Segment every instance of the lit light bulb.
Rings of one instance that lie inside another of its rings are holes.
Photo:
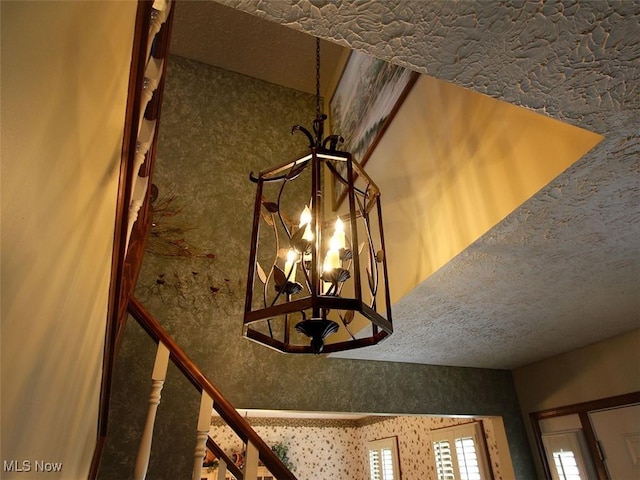
[[[329,249],[326,254],[323,264],[323,272],[329,272],[336,268],[339,268],[341,265],[340,259],[339,240],[334,233],[329,242]],[[329,291],[332,286],[332,282],[323,282],[323,293],[325,294]]]
[[[294,282],[296,273],[297,256],[296,252],[292,249],[290,249],[287,254],[287,259],[286,259],[284,272],[288,282]]]
[[[311,222],[312,218],[310,210],[306,205],[300,216],[300,220],[299,225],[300,228],[306,225],[306,226],[302,239],[309,241],[313,241],[313,234],[311,230]]]
[[[338,217],[335,223],[335,232],[332,241],[335,237],[337,244],[337,249],[344,249],[346,246],[346,240],[344,228],[344,224],[340,218]]]
[[[323,265],[323,271],[329,271],[340,266],[339,240],[334,236],[330,240],[329,245],[329,249],[327,252]]]

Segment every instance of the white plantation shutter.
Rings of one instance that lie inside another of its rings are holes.
[[[482,478],[480,471],[478,456],[477,455],[474,440],[471,436],[464,438],[456,438],[455,442],[458,464],[460,472],[460,480],[481,480]]]
[[[370,475],[370,480],[382,480],[382,474],[380,466],[380,450],[369,450]]]
[[[553,452],[553,457],[556,470],[560,480],[581,480],[580,472],[575,455],[572,451],[560,451],[558,452]]]
[[[455,480],[452,455],[450,443],[444,439],[433,443],[436,466],[436,469],[438,480]]]
[[[395,476],[394,475],[394,469],[392,451],[390,448],[381,448],[383,480],[394,480]]]
[[[484,480],[490,478],[487,469],[487,462],[483,440],[483,435],[479,422],[466,424],[438,430],[432,432],[432,442],[437,476],[438,480]]]
[[[400,480],[400,474],[397,456],[397,439],[395,437],[368,442],[370,474],[370,480]]]
[[[579,430],[570,430],[548,434],[543,434],[542,439],[553,480],[581,480],[589,477],[583,456],[580,438],[582,434]]]

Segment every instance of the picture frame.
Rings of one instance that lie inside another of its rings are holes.
[[[409,92],[419,77],[419,73],[362,53],[353,51],[348,58],[330,102],[331,133],[342,136],[345,140],[340,149],[348,151],[361,166],[365,165]],[[337,210],[347,194],[344,184],[333,174],[331,180],[333,209]],[[346,164],[336,161],[335,168],[341,174],[346,173]]]

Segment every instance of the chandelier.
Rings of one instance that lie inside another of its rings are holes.
[[[301,133],[307,137],[310,147],[292,160],[249,176],[257,186],[255,200],[243,328],[243,335],[249,339],[285,353],[331,353],[377,344],[393,332],[379,189],[349,153],[338,149],[345,139],[335,134],[323,138],[326,115],[322,113],[320,91],[320,42],[316,38],[316,113],[311,132],[298,124],[292,128],[292,134]],[[334,214],[330,201],[339,188],[345,201]]]

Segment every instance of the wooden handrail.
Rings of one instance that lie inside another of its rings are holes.
[[[125,113],[115,221],[110,284],[103,359],[103,366],[98,417],[97,439],[88,476],[89,480],[96,479],[107,435],[109,408],[115,361],[127,316],[128,299],[134,289],[140,269],[150,226],[150,206],[148,191],[127,245],[127,237],[130,201],[134,190],[134,169],[138,138],[138,126],[142,117],[149,120],[156,120],[156,131],[142,168],[142,175],[150,177],[153,167],[167,62],[163,64],[160,85],[156,88],[146,111],[141,111],[141,101],[145,75],[145,67],[150,57],[146,47],[152,37],[150,31],[153,0],[138,0],[131,58],[127,102]],[[155,37],[157,45],[150,54],[155,58],[167,59],[174,8],[172,8]]]
[[[139,213],[138,220],[134,225],[129,246],[125,251],[124,268],[122,274],[122,286],[118,302],[119,308],[117,320],[117,330],[116,345],[120,344],[127,318],[128,299],[133,294],[140,270],[150,230],[152,218],[149,188]],[[169,40],[171,35],[175,5],[174,5],[156,37],[156,45],[151,53],[153,58],[164,59],[160,82],[144,112],[141,112],[144,119],[156,121],[156,127],[152,142],[143,164],[140,168],[140,176],[149,177],[151,185],[155,163],[161,112],[168,63],[166,60],[169,54]],[[142,88],[144,77],[144,72],[138,82],[138,88]],[[141,55],[145,48],[139,48]],[[131,127],[136,128],[137,123]]]
[[[214,408],[225,422],[245,444],[250,443],[254,445],[259,453],[259,457],[269,471],[279,480],[297,480],[277,456],[222,394],[206,377],[196,365],[158,322],[135,297],[131,297],[128,304],[128,311],[155,342],[161,342],[170,350],[170,358],[178,368],[199,392],[205,391],[214,401]]]
[[[218,458],[224,461],[228,470],[232,473],[237,480],[244,480],[244,474],[226,454],[212,438],[208,436],[207,443],[207,448],[213,452],[216,456]]]
[[[98,424],[98,434],[88,478],[92,480],[96,478],[106,438],[110,396],[115,359],[129,312],[156,342],[161,342],[170,350],[170,356],[174,363],[200,392],[206,392],[214,401],[214,408],[245,444],[250,444],[256,448],[262,461],[277,479],[292,480],[296,478],[232,406],[208,380],[184,352],[140,303],[131,297],[140,269],[151,222],[150,202],[148,189],[129,238],[128,234],[129,208],[133,190],[132,178],[137,178],[137,174],[133,172],[141,117],[155,121],[155,133],[139,172],[142,177],[151,177],[154,164],[160,114],[167,62],[163,62],[160,81],[144,111],[140,110],[146,63],[149,59],[148,46],[153,35],[156,43],[151,52],[153,59],[167,59],[173,15],[176,8],[171,8],[158,33],[150,33],[150,20],[154,0],[138,0],[126,112],[115,228],[111,280],[108,309],[103,371]],[[239,480],[243,480],[244,475],[210,438],[212,449],[226,462],[229,470]]]
[[[106,440],[110,399],[117,348],[117,337],[121,326],[122,296],[128,296],[135,282],[129,272],[126,260],[126,241],[129,201],[132,192],[131,171],[133,169],[137,132],[136,126],[142,113],[138,109],[144,77],[145,57],[142,46],[147,43],[153,0],[139,0],[137,6],[129,78],[127,102],[125,112],[122,147],[115,217],[111,270],[103,355],[103,365],[98,413],[97,438],[87,479],[96,479]]]

